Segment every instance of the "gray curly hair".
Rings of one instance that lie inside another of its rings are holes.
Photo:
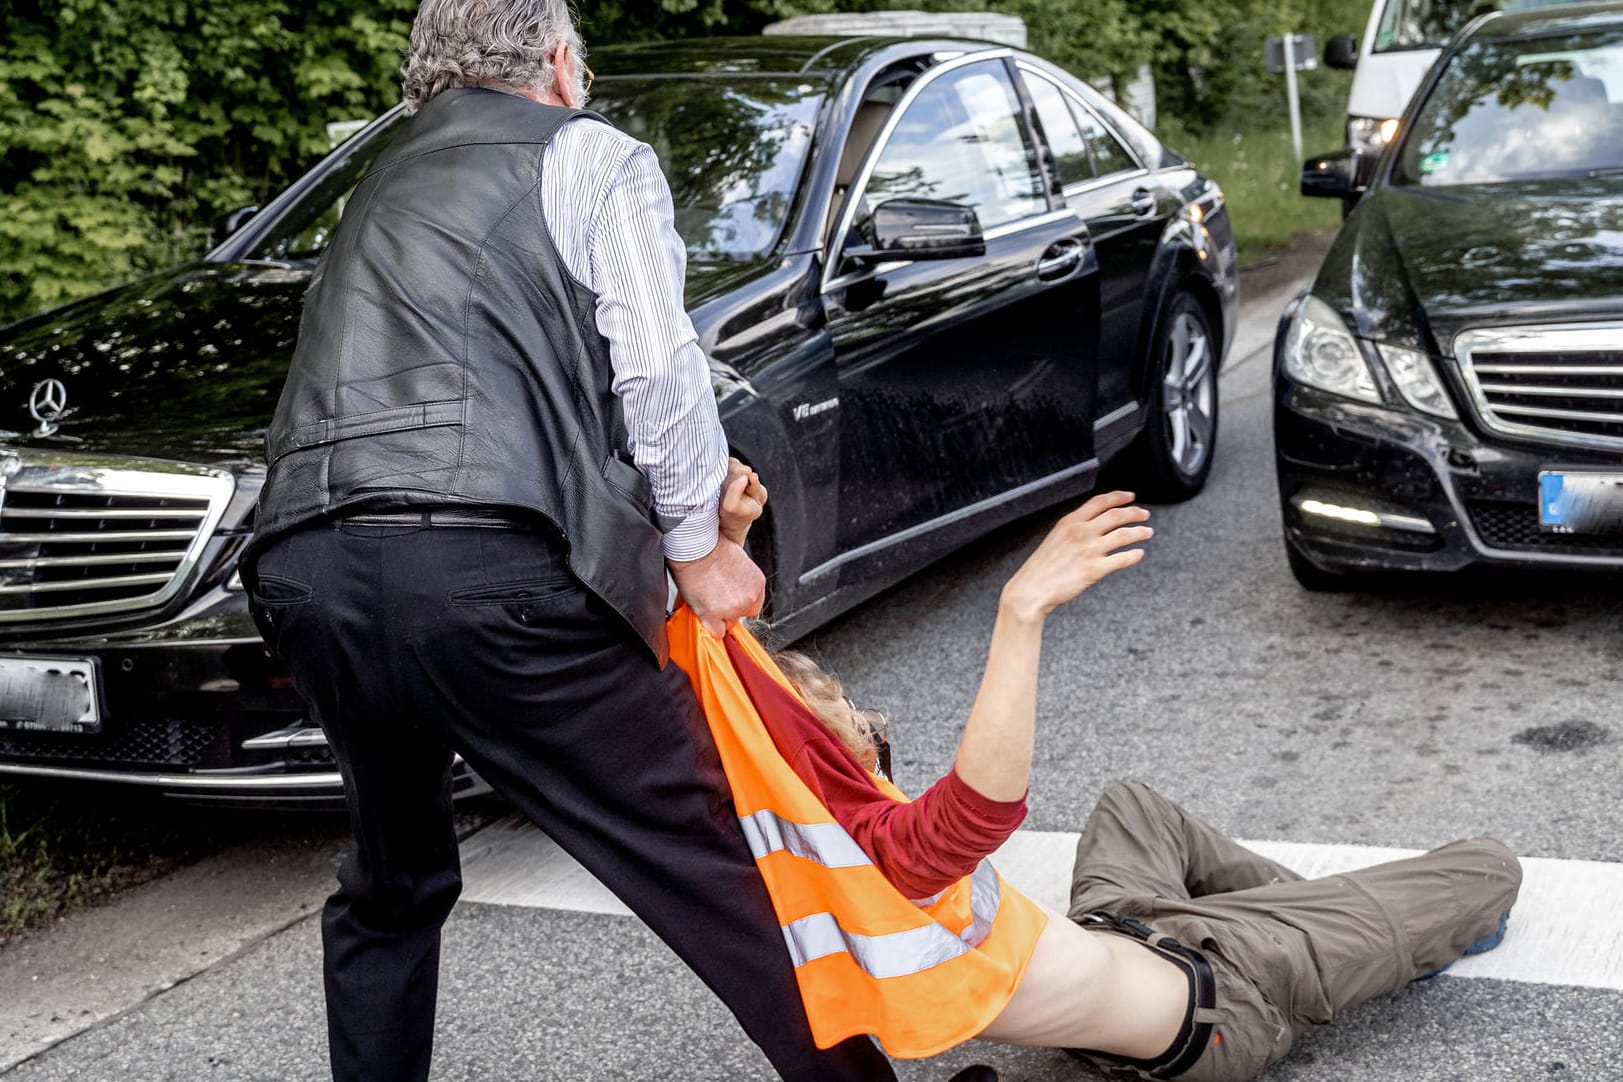
[[[543,92],[555,85],[552,58],[560,45],[567,45],[582,67],[585,53],[568,0],[423,0],[414,20],[406,62],[403,67],[403,98],[408,110],[415,112],[444,90],[467,86],[494,84]],[[580,70],[572,75],[581,80]]]

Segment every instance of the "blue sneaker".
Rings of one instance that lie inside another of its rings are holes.
[[[1499,946],[1505,935],[1509,915],[1507,911],[1501,918],[1495,930],[1488,935],[1466,947],[1463,952],[1464,955],[1476,955],[1488,952]],[[1414,979],[1419,980],[1431,979],[1449,968],[1454,963],[1449,963]]]

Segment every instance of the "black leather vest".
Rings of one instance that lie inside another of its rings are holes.
[[[541,208],[540,181],[548,141],[563,122],[589,113],[548,106],[499,91],[470,88],[442,92],[418,113],[355,189],[309,288],[291,369],[267,438],[268,474],[260,497],[253,545],[326,515],[451,505],[504,508],[535,513],[550,521],[563,537],[572,570],[584,585],[619,613],[664,664],[666,580],[648,480],[630,463],[620,405],[612,392],[608,343],[595,327],[595,294],[571,278],[553,244]]]

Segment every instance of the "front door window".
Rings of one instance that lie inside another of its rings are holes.
[[[925,87],[908,107],[879,155],[852,223],[866,244],[874,242],[869,227],[873,208],[892,198],[939,200],[973,207],[985,229],[1047,210],[1035,148],[1021,118],[1018,97],[1001,62],[993,61],[969,65],[942,75]]]

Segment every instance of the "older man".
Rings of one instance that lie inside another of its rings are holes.
[[[714,749],[684,676],[664,663],[665,567],[694,608],[717,628],[759,608],[763,576],[738,545],[718,537],[716,505],[728,458],[704,360],[683,307],[684,247],[674,231],[671,196],[651,150],[580,109],[588,77],[566,0],[425,0],[413,25],[404,96],[417,115],[359,185],[309,290],[294,361],[270,432],[250,576],[256,618],[326,732],[346,782],[356,844],[322,916],[330,1048],[335,1079],[424,1080],[429,1071],[441,926],[461,888],[448,785],[453,750],[616,892],[719,994],[785,1079],[891,1079],[889,1063],[865,1040],[820,1052],[810,1037],[780,931],[737,822]]]

